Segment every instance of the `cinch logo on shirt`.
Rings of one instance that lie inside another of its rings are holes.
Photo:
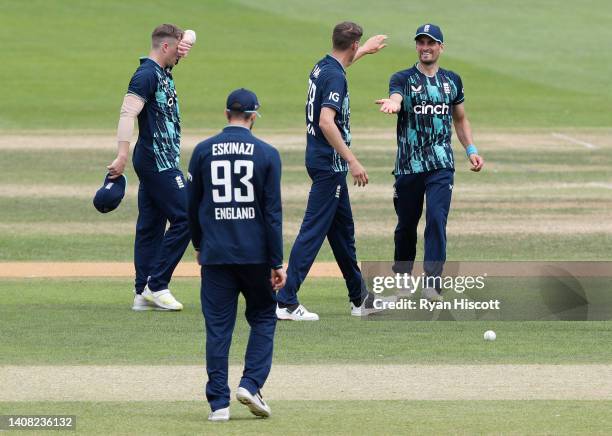
[[[445,103],[433,105],[434,104],[428,104],[425,102],[423,102],[419,105],[414,107],[414,113],[421,115],[448,115],[450,112],[450,106]]]

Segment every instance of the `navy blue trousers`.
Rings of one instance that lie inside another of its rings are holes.
[[[288,265],[286,286],[277,295],[277,301],[289,305],[298,303],[297,292],[305,279],[326,237],[329,242],[336,260],[344,277],[348,291],[349,300],[353,301],[360,300],[367,292],[357,263],[354,233],[354,225],[346,179],[346,172],[333,172],[307,168],[312,183],[304,218],[298,235],[291,251]]]
[[[446,227],[451,201],[454,173],[453,169],[442,169],[428,172],[396,176],[394,201],[394,205],[398,220],[394,235],[395,247],[394,259],[396,262],[406,263],[405,272],[410,272],[416,255],[417,235],[417,226],[422,214],[425,196],[426,202],[426,222],[425,233],[424,268],[427,276],[439,276],[442,272],[443,266],[446,259]]]
[[[228,384],[228,358],[236,317],[239,292],[243,294],[246,302],[245,316],[250,326],[250,334],[246,351],[244,371],[239,385],[254,394],[262,388],[271,369],[276,321],[274,292],[270,282],[271,271],[269,265],[259,264],[257,265],[215,265],[203,266],[201,270],[202,277],[201,298],[202,309],[205,320],[206,338],[206,364],[208,379],[206,386],[206,396],[212,410],[228,407],[230,402],[230,390]]]
[[[168,288],[173,272],[183,255],[190,240],[190,234],[188,222],[186,182],[180,170],[174,169],[161,172],[140,171],[135,169],[139,178],[138,203],[138,213],[134,249],[134,261],[136,273],[135,288],[137,293],[141,293],[147,283],[152,291],[158,291]],[[169,221],[170,225],[166,231],[166,226]]]

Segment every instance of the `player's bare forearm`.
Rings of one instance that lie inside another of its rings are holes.
[[[117,178],[121,176],[125,170],[125,168],[129,154],[129,147],[130,145],[128,141],[118,141],[117,156],[111,164],[107,168],[111,179]]]
[[[472,166],[470,171],[478,172],[484,167],[484,160],[478,153],[473,143],[472,129],[462,104],[461,104],[457,106],[453,112],[453,122],[457,136],[468,154],[468,158]],[[468,150],[468,148],[472,148],[472,150]]]
[[[347,145],[346,145],[338,128],[333,121],[333,117],[329,118],[329,113],[327,116],[323,116],[325,111],[330,111],[334,114],[336,112],[329,108],[323,108],[321,115],[319,126],[328,142],[344,160],[348,163],[351,174],[354,180],[354,184],[360,186],[366,186],[369,181],[367,173],[365,169],[361,164]]]
[[[454,107],[452,116],[456,134],[459,140],[463,146],[465,148],[471,144],[473,144],[473,140],[471,126],[462,103]]]
[[[464,148],[473,143],[473,139],[471,127],[467,117],[463,117],[465,118],[459,123],[456,122],[454,123],[457,136]]]
[[[345,143],[339,130],[334,122],[328,123],[330,122],[321,121],[319,125],[325,137],[328,142],[345,161],[350,165],[356,158],[350,149]]]
[[[117,157],[121,157],[127,161],[129,154],[130,143],[127,141],[118,141],[117,153]]]

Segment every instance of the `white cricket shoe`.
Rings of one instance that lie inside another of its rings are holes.
[[[230,411],[229,407],[225,407],[227,408],[218,409],[209,413],[208,420],[211,421],[228,421],[230,418]]]
[[[260,392],[258,392],[254,395],[249,392],[248,390],[242,387],[239,387],[236,394],[236,399],[241,403],[247,406],[251,412],[253,414],[259,417],[266,418],[271,417],[271,409],[263,399],[261,396]]]
[[[304,306],[300,304],[297,308],[291,311],[287,308],[281,308],[277,305],[276,311],[276,315],[279,320],[306,321],[318,321],[319,319],[318,314],[308,311]]]
[[[156,307],[153,303],[149,303],[143,296],[142,294],[137,294],[134,290],[134,299],[132,309],[134,311],[149,311],[157,309],[161,309]]]
[[[372,294],[368,294],[360,306],[355,306],[351,301],[351,316],[367,316],[374,313],[380,312],[384,310],[383,308],[378,309],[374,307],[374,300],[377,298]]]
[[[157,292],[152,292],[147,285],[143,291],[142,296],[149,302],[160,308],[168,310],[179,311],[183,309],[183,305],[174,298],[169,289],[165,289]]]

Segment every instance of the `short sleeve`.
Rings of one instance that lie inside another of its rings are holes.
[[[128,92],[136,95],[142,98],[146,103],[152,96],[153,98],[157,85],[157,77],[154,71],[150,69],[140,69],[136,71],[131,80],[128,87]]]
[[[465,98],[464,97],[464,91],[462,81],[459,75],[454,74],[451,76],[457,90],[457,94],[455,98],[452,102],[453,105],[457,105],[463,103]]]
[[[389,82],[389,97],[393,94],[399,94],[403,95],[404,91],[405,83],[403,76],[399,72],[392,75]]]
[[[343,101],[346,95],[346,78],[341,74],[332,74],[325,83],[323,90],[321,106],[333,107],[337,112],[341,111]]]

